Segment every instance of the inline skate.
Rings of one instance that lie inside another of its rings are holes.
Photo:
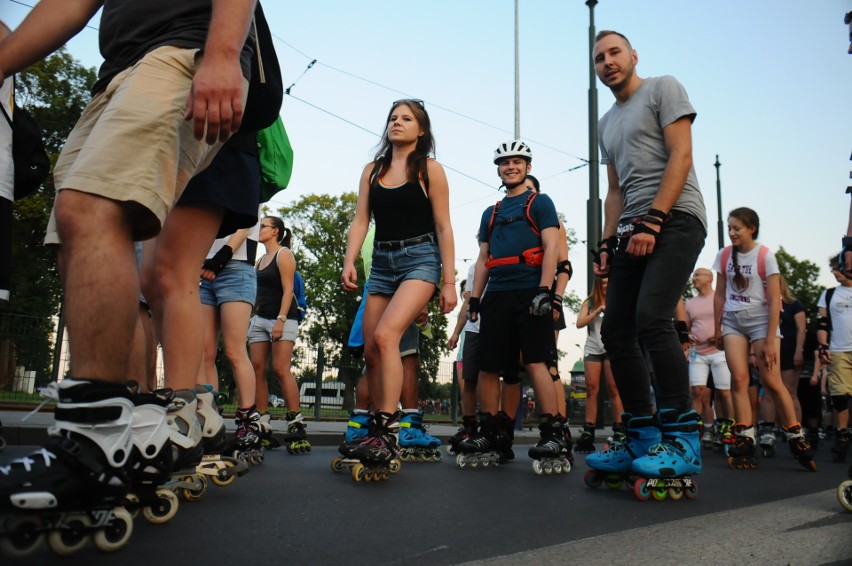
[[[850,441],[852,441],[852,429],[848,428],[839,430],[836,436],[834,445],[831,448],[833,462],[840,463],[845,462],[849,449]]]
[[[2,452],[6,446],[6,442],[3,436],[2,435],[2,421],[0,421],[0,452]]]
[[[178,511],[179,499],[173,490],[166,486],[170,483],[173,457],[166,415],[168,406],[174,394],[171,389],[163,389],[150,393],[134,393],[133,398],[132,433],[133,449],[128,468],[132,488],[126,499],[125,507],[135,516],[141,511],[144,518],[152,524],[163,524],[172,519]]]
[[[612,434],[608,436],[604,445],[603,450],[606,450],[613,441],[617,439],[623,441],[625,437],[625,431],[623,423],[613,423],[612,428]]]
[[[260,416],[259,424],[261,432],[261,438],[262,444],[265,450],[271,450],[281,446],[280,442],[274,437],[274,432],[271,423],[271,415],[267,412],[263,412]]]
[[[423,414],[417,411],[408,413],[404,411],[400,423],[399,441],[400,451],[399,457],[402,462],[408,461],[441,462],[442,454],[440,449],[441,441],[435,437],[426,432],[423,422]]]
[[[595,447],[594,443],[595,435],[595,427],[594,423],[585,423],[578,439],[575,444],[575,451],[579,453],[591,453],[595,452]]]
[[[734,422],[732,419],[721,419],[716,421],[717,423],[717,435],[716,440],[714,443],[714,449],[722,452],[727,457],[729,448],[733,443],[734,439],[732,429]]]
[[[564,422],[561,417],[544,414],[539,417],[540,442],[529,448],[528,454],[532,461],[532,469],[536,475],[568,473],[571,471],[571,463],[568,458],[569,450],[564,433]]]
[[[775,452],[775,445],[776,439],[774,430],[775,426],[775,422],[761,422],[758,426],[758,442],[761,449],[761,455],[768,458],[774,456]]]
[[[851,465],[847,473],[849,479],[840,483],[837,489],[837,496],[839,501],[846,511],[852,512],[852,467]]]
[[[309,442],[306,438],[306,428],[303,417],[300,411],[288,411],[285,416],[287,423],[287,431],[283,436],[283,441],[289,454],[307,453],[311,451],[311,446]]]
[[[360,461],[352,452],[357,445],[366,438],[369,432],[370,415],[367,410],[358,409],[350,410],[350,418],[344,435],[344,439],[338,448],[338,452],[342,455],[333,458],[331,464],[331,469],[335,472],[350,472],[356,464],[360,464]],[[397,457],[390,461],[388,467],[391,474],[397,473],[401,467],[401,462]]]
[[[782,427],[782,430],[792,453],[797,462],[805,468],[813,472],[817,471],[817,466],[813,459],[813,449],[806,440],[800,423],[797,423],[789,427]]]
[[[755,430],[753,425],[746,425],[742,423],[737,423],[732,428],[732,432],[734,436],[734,441],[729,445],[727,453],[727,464],[730,469],[756,469],[758,466],[756,455],[755,438]]]
[[[703,426],[703,430],[701,438],[701,442],[703,450],[709,450],[714,449],[716,438],[716,432],[714,429],[714,424]]]
[[[477,420],[476,416],[466,415],[462,417],[462,426],[458,429],[457,433],[448,439],[447,453],[452,456],[459,454],[458,445],[464,440],[471,437],[477,430]]]
[[[692,476],[700,473],[702,466],[700,453],[701,443],[699,438],[701,423],[698,413],[692,410],[678,416],[674,409],[665,409],[658,412],[661,428],[661,442],[650,448],[647,455],[633,461],[632,470],[637,477],[633,487],[635,496],[641,501],[646,501],[651,498],[660,501],[667,497],[677,501],[682,498],[693,499],[697,496],[697,485]]]
[[[398,454],[399,412],[392,414],[384,412],[378,411],[371,415],[368,434],[351,451],[351,455],[360,461],[352,466],[351,474],[354,481],[373,481],[386,480],[390,474],[395,473],[391,471]]]
[[[480,467],[486,468],[508,462],[509,439],[505,429],[505,423],[501,423],[499,416],[495,416],[488,413],[479,413],[478,431],[468,438],[460,442],[457,447],[456,466],[461,469],[466,468],[476,469]]]
[[[235,412],[235,422],[237,426],[232,451],[233,458],[252,465],[258,465],[263,463],[264,459],[264,454],[261,437],[260,423],[260,415],[255,406],[245,408],[238,408]]]
[[[211,385],[198,385],[195,389],[197,401],[197,411],[196,415],[202,430],[202,442],[203,452],[202,459],[196,470],[200,475],[206,477],[216,485],[222,487],[230,485],[240,476],[245,475],[248,471],[248,465],[245,461],[233,456],[233,450],[228,450],[228,445],[225,424],[216,400],[222,396],[213,390]],[[264,453],[260,449],[260,461]]]
[[[584,481],[589,488],[596,488],[603,484],[612,490],[620,489],[626,480],[632,490],[635,480],[635,476],[632,472],[632,465],[633,461],[647,454],[649,449],[660,442],[661,436],[659,421],[653,416],[634,417],[628,413],[624,413],[621,418],[626,430],[624,440],[614,438],[611,444],[605,451],[589,454],[586,458],[586,463],[590,469],[584,474]]]
[[[52,383],[40,392],[45,398],[57,401],[54,426],[48,429],[49,440],[41,448],[0,468],[0,550],[10,557],[20,557],[33,553],[45,540],[50,550],[59,555],[71,555],[81,550],[90,539],[101,551],[116,551],[123,547],[132,535],[133,521],[131,514],[124,506],[131,485],[127,467],[133,449],[132,428],[134,404],[125,384],[66,377],[61,383]]]
[[[563,427],[564,437],[567,447],[568,452],[566,457],[573,468],[575,462],[574,449],[575,445],[570,428],[570,424],[568,420],[564,419],[563,423]]]

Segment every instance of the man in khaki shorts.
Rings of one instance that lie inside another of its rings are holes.
[[[39,452],[0,468],[0,509],[17,509],[17,496],[54,489],[42,480],[64,467],[70,477],[67,492],[53,493],[55,508],[87,508],[122,496],[127,481],[122,472],[131,452],[131,420],[135,407],[126,386],[140,288],[134,242],[156,236],[190,178],[208,164],[224,141],[240,127],[246,98],[253,43],[246,40],[256,0],[41,0],[12,34],[0,43],[0,81],[58,48],[82,29],[102,6],[100,48],[105,60],[93,89],[92,99],[68,139],[53,171],[57,194],[45,242],[60,245],[58,259],[65,295],[64,307],[72,356],[72,372],[53,390],[59,401],[51,440]],[[168,439],[160,434],[143,450],[161,449]],[[157,428],[156,416],[148,425]]]

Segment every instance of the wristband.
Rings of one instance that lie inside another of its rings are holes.
[[[204,261],[202,268],[211,271],[216,275],[220,273],[233,256],[233,251],[228,245],[224,245],[213,257]]]
[[[649,216],[653,217],[658,218],[663,222],[667,221],[669,218],[669,213],[666,213],[658,209],[650,208],[645,216]]]
[[[276,317],[276,318],[277,321],[281,321],[282,323],[286,323],[287,317],[283,315],[280,315]]]

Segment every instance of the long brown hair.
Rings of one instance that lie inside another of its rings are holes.
[[[739,220],[748,229],[754,228],[753,240],[757,240],[759,232],[760,223],[758,214],[752,209],[745,207],[741,207],[733,210],[729,213],[728,218],[733,218]],[[738,251],[737,246],[732,246],[731,258],[735,274],[733,281],[735,288],[739,289],[743,289],[747,286],[747,281],[745,277],[741,272],[737,257]]]
[[[374,158],[376,169],[373,179],[377,179],[389,168],[392,157],[392,145],[388,137],[387,126],[393,113],[399,106],[404,105],[408,106],[424,135],[418,137],[415,148],[407,157],[407,173],[408,181],[417,181],[421,179],[428,188],[427,159],[435,154],[435,140],[431,130],[431,121],[422,101],[414,99],[403,99],[394,102],[385,121],[384,131]]]
[[[788,304],[792,303],[797,300],[792,294],[787,281],[783,275],[779,274],[779,278],[781,298],[784,303]]]
[[[599,276],[595,276],[592,291],[589,297],[587,297],[588,305],[588,311],[591,312],[593,308],[595,308],[600,305],[605,305],[605,292],[603,286],[604,279]]]

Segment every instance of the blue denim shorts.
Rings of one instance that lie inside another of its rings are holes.
[[[201,304],[217,307],[229,302],[246,302],[254,306],[257,288],[256,273],[253,266],[243,261],[233,260],[227,263],[225,267],[216,277],[213,281],[201,280],[200,291]]]
[[[423,280],[438,286],[441,275],[441,264],[439,248],[434,240],[407,246],[403,245],[395,249],[382,249],[383,242],[377,242],[374,248],[372,256],[373,260],[369,279],[370,283],[369,294],[393,294],[405,280]]]
[[[399,346],[400,350],[400,356],[403,357],[410,355],[419,355],[419,339],[420,331],[416,324],[417,323],[412,323],[402,335]]]

